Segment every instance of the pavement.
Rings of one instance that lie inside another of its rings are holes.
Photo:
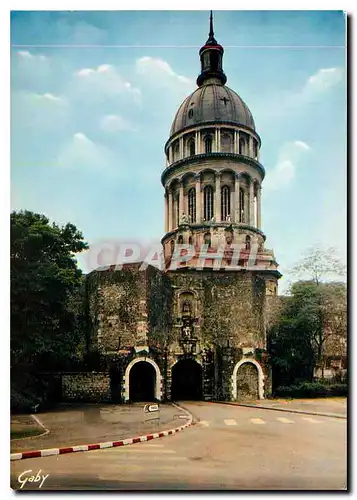
[[[14,489],[51,491],[56,490],[106,491],[111,490],[131,491],[156,490],[177,491],[200,490],[220,491],[225,490],[235,491],[240,490],[257,491],[261,490],[338,491],[347,489],[347,420],[339,418],[274,411],[268,409],[215,403],[183,401],[178,403],[195,417],[197,424],[167,438],[125,446],[72,454],[20,460],[11,462],[11,485]]]
[[[186,414],[178,408],[170,404],[159,404],[159,412],[151,413],[143,413],[144,403],[126,405],[92,404],[82,405],[64,405],[53,411],[38,413],[33,418],[28,415],[12,415],[12,423],[21,421],[23,428],[27,421],[29,427],[34,425],[34,419],[42,424],[44,435],[11,440],[11,453],[25,452],[31,450],[39,450],[65,447],[104,442],[123,440],[145,434],[169,430],[179,426],[186,422],[183,418]]]
[[[277,410],[315,415],[328,416],[339,418],[347,418],[347,398],[341,397],[336,397],[334,398],[294,399],[267,399],[261,400],[233,402],[227,403],[228,404],[266,409]]]

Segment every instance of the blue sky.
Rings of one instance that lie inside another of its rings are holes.
[[[195,89],[200,66],[198,51],[207,39],[209,13],[205,11],[13,12],[11,18],[11,85],[12,89],[11,120],[11,208],[38,211],[60,223],[73,222],[91,244],[105,238],[141,238],[158,240],[163,236],[164,214],[163,189],[159,179],[165,163],[163,150],[176,110],[185,97]],[[216,11],[214,17],[216,39],[225,47],[224,66],[228,86],[238,92],[250,109],[262,140],[261,161],[267,171],[262,191],[262,227],[267,236],[266,247],[273,248],[283,274],[282,291],[287,285],[291,267],[310,246],[335,247],[343,261],[346,253],[346,136],[345,18],[341,11]]]

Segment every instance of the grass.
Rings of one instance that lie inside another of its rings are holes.
[[[27,437],[37,436],[43,433],[45,431],[42,429],[34,428],[31,428],[27,429],[22,429],[24,430],[16,429],[11,429],[11,440],[15,439],[19,439]]]

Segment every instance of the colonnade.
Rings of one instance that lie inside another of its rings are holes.
[[[166,162],[167,166],[179,160],[192,155],[188,146],[189,141],[194,140],[194,154],[214,152],[229,152],[237,154],[242,154],[249,157],[256,158],[259,162],[259,149],[257,139],[247,131],[217,127],[213,129],[202,129],[191,132],[187,132],[174,139],[170,144],[167,150],[167,158]],[[229,134],[232,139],[232,143],[228,150],[222,146],[221,138],[225,134]],[[206,136],[210,136],[212,140],[211,151],[207,151],[205,140]],[[248,139],[247,143],[242,144],[240,141],[241,135]],[[254,147],[254,142],[256,145],[256,150]]]
[[[211,222],[224,222],[243,223],[261,229],[261,187],[257,181],[250,180],[248,184],[248,189],[246,182],[242,183],[242,176],[235,173],[234,184],[223,184],[221,180],[221,173],[216,171],[214,184],[203,182],[201,174],[195,175],[195,184],[185,187],[182,179],[173,186],[167,187],[165,191],[165,232],[173,231],[179,225],[183,214],[187,223],[194,223],[198,224],[210,221],[204,220],[205,207],[204,187],[211,186],[213,193],[213,215]],[[222,220],[221,203],[221,191],[223,186],[229,186],[230,206],[230,211],[229,216]],[[193,221],[189,216],[188,193],[190,189],[195,189],[194,203],[195,207],[194,213],[195,217]]]

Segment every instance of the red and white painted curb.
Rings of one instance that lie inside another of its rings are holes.
[[[29,458],[47,457],[53,455],[59,455],[69,453],[87,451],[123,446],[151,440],[175,434],[192,425],[193,421],[192,415],[185,410],[181,408],[187,414],[188,422],[182,426],[172,429],[128,439],[117,441],[103,442],[95,444],[89,444],[57,448],[20,452],[22,453],[12,453],[10,456],[11,460],[19,460]]]

